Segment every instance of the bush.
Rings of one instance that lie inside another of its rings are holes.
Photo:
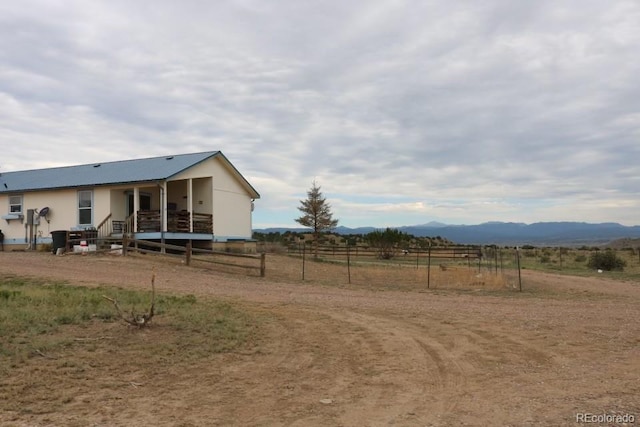
[[[592,253],[589,259],[587,266],[592,269],[598,269],[602,270],[607,271],[617,270],[622,271],[626,265],[626,263],[624,260],[617,256],[615,252],[611,250],[608,250],[603,252],[598,252]]]
[[[386,228],[386,230],[376,230],[367,234],[364,239],[376,250],[379,259],[392,259],[395,255],[395,253],[401,243],[410,240],[409,235],[396,229]]]

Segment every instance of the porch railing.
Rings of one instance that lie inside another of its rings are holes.
[[[161,212],[156,210],[148,211],[137,211],[137,226],[138,232],[159,232],[161,229]],[[182,232],[186,233],[190,232],[191,213],[187,211],[170,211],[167,215],[167,232]],[[213,234],[213,223],[211,214],[197,213],[193,213],[193,233]]]
[[[107,238],[116,235],[130,233],[133,228],[133,215],[131,215],[124,220],[112,220],[112,214],[110,213],[96,228],[98,238]]]
[[[193,213],[193,232],[196,233],[213,234],[213,226],[212,215],[210,214],[197,213]]]
[[[130,234],[134,232],[134,217],[135,213],[133,213],[127,217],[124,222],[123,227],[123,234]]]
[[[112,215],[110,212],[98,225],[96,228],[97,232],[97,238],[99,239],[109,237],[113,232],[113,226]]]
[[[160,225],[161,223],[160,211],[153,211],[141,210],[137,212],[137,232],[157,232],[161,231]]]

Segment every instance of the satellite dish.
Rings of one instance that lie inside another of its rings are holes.
[[[45,216],[49,213],[50,209],[49,207],[45,207],[40,210],[38,215],[41,217],[47,217]]]

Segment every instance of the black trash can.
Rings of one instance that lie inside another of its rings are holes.
[[[52,239],[52,253],[56,255],[58,248],[66,248],[67,242],[67,232],[68,231],[64,230],[51,231]]]

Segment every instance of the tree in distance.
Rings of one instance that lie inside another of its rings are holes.
[[[375,249],[380,259],[389,259],[393,258],[400,245],[404,242],[406,242],[410,239],[409,235],[398,230],[387,227],[384,231],[380,230],[376,230],[367,234],[365,237],[366,241]]]
[[[312,229],[314,242],[314,256],[318,258],[318,242],[320,233],[333,229],[337,226],[338,220],[333,218],[330,205],[323,196],[321,189],[314,180],[311,188],[307,193],[307,199],[300,201],[301,205],[297,208],[302,212],[302,216],[296,219],[299,224]]]

